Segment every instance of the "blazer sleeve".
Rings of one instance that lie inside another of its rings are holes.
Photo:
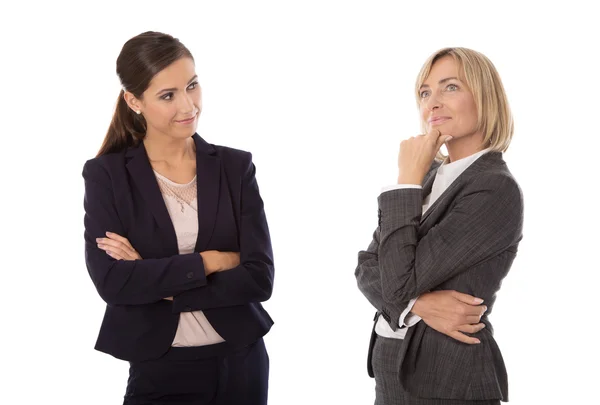
[[[269,231],[263,204],[255,175],[256,169],[253,163],[251,154],[247,153],[248,161],[243,164],[241,191],[241,213],[239,221],[240,265],[232,269],[214,273],[208,276],[206,285],[180,294],[175,296],[173,302],[173,312],[180,312],[243,305],[254,302],[262,302],[268,300],[272,293],[274,278],[274,270],[273,255]]]
[[[109,305],[136,305],[152,303],[180,293],[206,284],[206,280],[202,257],[197,253],[157,259],[147,259],[131,261],[115,260],[97,247],[96,238],[105,236],[107,230],[127,237],[119,217],[115,202],[117,198],[111,186],[111,179],[107,171],[96,158],[84,164],[83,173],[85,185],[84,207],[85,211],[84,220],[85,258],[88,271],[101,298]]]
[[[399,324],[400,317],[409,304],[409,300],[401,301],[386,302],[383,298],[381,277],[378,258],[380,231],[378,227],[373,234],[373,238],[367,249],[358,253],[358,264],[355,271],[355,275],[359,289],[371,304],[378,310],[394,331],[405,326]]]
[[[378,253],[383,299],[387,303],[405,302],[436,287],[448,279],[509,249],[515,249],[522,236],[523,206],[521,191],[512,177],[504,173],[486,174],[482,173],[469,184],[462,195],[455,200],[442,220],[432,228],[419,241],[418,236],[422,208],[422,190],[412,189],[393,190],[380,195],[378,199],[380,214],[380,242]]]

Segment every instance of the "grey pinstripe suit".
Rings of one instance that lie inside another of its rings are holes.
[[[468,345],[457,341],[430,328],[422,321],[409,329],[404,341],[394,342],[396,348],[397,388],[406,397],[402,403],[415,404],[443,403],[439,399],[466,401],[498,399],[508,402],[508,387],[506,369],[499,349],[493,338],[493,330],[488,318],[492,311],[496,295],[516,256],[518,243],[522,239],[523,200],[521,191],[499,152],[489,152],[478,159],[462,173],[422,216],[423,197],[429,195],[439,162],[434,162],[424,180],[422,189],[404,189],[388,191],[379,196],[379,225],[367,250],[359,252],[358,263],[355,273],[359,289],[389,323],[393,330],[397,330],[399,317],[410,299],[432,290],[455,290],[483,298],[489,310],[482,318],[487,327],[476,334],[482,343],[478,345]],[[384,342],[394,339],[378,338]],[[428,402],[416,398],[433,399]]]

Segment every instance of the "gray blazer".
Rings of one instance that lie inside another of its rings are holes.
[[[422,189],[402,189],[385,192],[379,196],[379,225],[367,250],[359,252],[358,263],[355,273],[359,289],[390,325],[393,330],[397,330],[400,315],[411,299],[432,290],[455,290],[482,298],[488,308],[481,320],[487,327],[474,335],[481,340],[481,344],[473,345],[464,344],[436,331],[422,322],[408,329],[399,357],[400,361],[400,381],[405,390],[418,397],[472,400],[499,399],[508,401],[508,387],[506,369],[499,349],[493,337],[493,329],[489,319],[501,282],[508,272],[517,253],[517,247],[522,237],[523,201],[521,189],[511,174],[499,152],[489,152],[481,157],[465,170],[422,216],[423,198],[430,193],[437,168],[441,163],[434,162],[424,180]]]

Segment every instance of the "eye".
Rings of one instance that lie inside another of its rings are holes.
[[[187,87],[191,90],[196,89],[198,85],[198,82],[196,81],[192,83]]]
[[[164,95],[160,97],[162,100],[171,101],[172,97],[173,97],[173,93],[171,92],[167,93],[164,94]]]
[[[429,97],[429,92],[428,90],[424,90],[426,91],[423,91],[420,93],[420,97],[423,98],[427,97],[428,95]]]
[[[450,84],[445,88],[450,91],[454,91],[458,90],[458,86],[455,84]]]

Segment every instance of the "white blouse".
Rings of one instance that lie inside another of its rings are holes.
[[[190,182],[186,184],[179,184],[174,182],[154,171],[156,177],[176,233],[178,246],[179,254],[188,254],[194,252],[198,231],[198,220],[197,181],[196,177]],[[223,338],[218,334],[201,311],[180,312],[179,324],[172,346],[179,347],[202,346],[224,342]]]

